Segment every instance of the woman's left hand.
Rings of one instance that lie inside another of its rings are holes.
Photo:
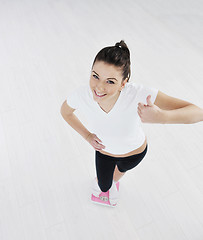
[[[151,102],[151,95],[148,95],[147,99],[146,97],[147,103],[147,105],[146,105],[142,103],[138,103],[138,111],[137,111],[139,116],[140,116],[142,122],[147,123],[161,123],[162,109],[155,105]]]

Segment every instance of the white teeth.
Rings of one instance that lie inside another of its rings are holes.
[[[98,94],[97,92],[95,93],[99,96],[102,96],[106,94]]]

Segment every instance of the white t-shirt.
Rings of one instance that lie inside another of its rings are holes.
[[[96,134],[98,138],[102,141],[102,144],[106,147],[103,150],[109,153],[118,155],[125,154],[134,150],[140,147],[144,143],[145,139],[145,135],[143,130],[141,126],[141,120],[137,112],[138,105],[139,101],[141,103],[147,104],[146,99],[148,95],[151,95],[151,102],[154,103],[158,92],[158,89],[150,87],[146,87],[140,84],[137,84],[133,82],[127,82],[121,92],[115,104],[109,113],[106,113],[93,98],[93,94],[90,88],[89,84],[81,86],[72,91],[67,97],[67,103],[69,106],[82,112],[88,122],[85,126],[90,132]]]

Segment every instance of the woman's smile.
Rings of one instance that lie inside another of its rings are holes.
[[[106,96],[106,94],[102,94],[104,95],[100,94],[98,95],[96,91],[94,89],[95,96],[100,98]]]

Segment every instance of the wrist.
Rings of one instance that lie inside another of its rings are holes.
[[[87,140],[91,133],[92,132],[89,132],[85,139]]]

